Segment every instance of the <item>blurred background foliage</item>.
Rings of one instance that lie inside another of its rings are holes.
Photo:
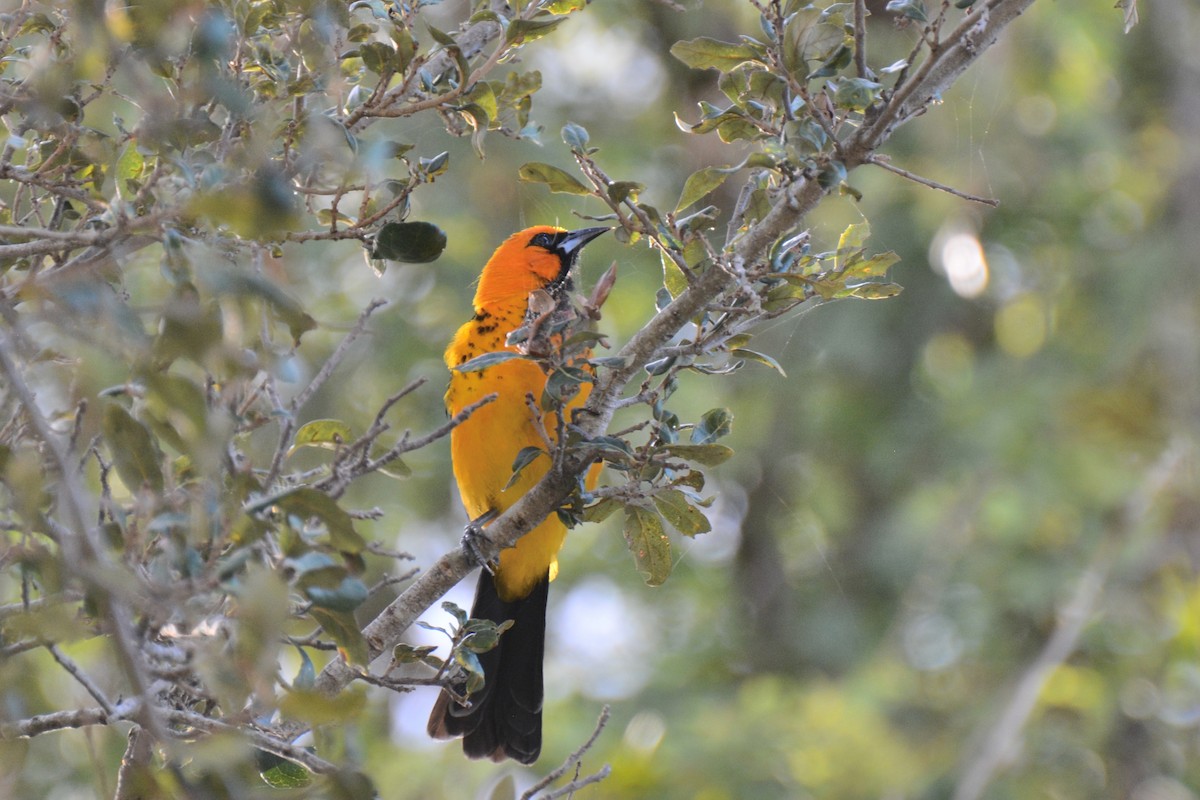
[[[665,587],[647,588],[633,567],[616,521],[572,531],[551,597],[545,751],[535,770],[464,761],[457,745],[426,741],[423,730],[432,690],[402,696],[372,690],[332,743],[363,765],[385,799],[476,796],[510,773],[525,785],[579,746],[608,702],[613,718],[585,762],[614,768],[592,796],[675,798],[1119,798],[1181,800],[1200,797],[1200,491],[1195,456],[1200,390],[1200,307],[1195,254],[1200,248],[1200,73],[1191,43],[1200,15],[1194,4],[1151,3],[1127,37],[1117,14],[1089,6],[1039,3],[924,117],[901,131],[884,150],[897,166],[1001,203],[995,211],[864,166],[848,179],[863,199],[831,198],[810,220],[815,249],[832,249],[846,224],[870,219],[873,249],[897,251],[903,294],[883,304],[843,301],[770,324],[755,345],[780,361],[787,377],[752,364],[728,377],[685,376],[675,402],[681,418],[695,418],[714,405],[733,409],[735,458],[710,474],[713,532],[677,547],[677,565]],[[702,35],[729,40],[759,24],[750,4],[685,0],[682,14],[665,3],[605,0],[521,51],[519,67],[542,72],[532,111],[542,141],[487,136],[482,160],[469,137],[451,137],[434,117],[380,121],[371,131],[380,139],[414,144],[413,157],[449,152],[449,170],[411,198],[413,215],[445,230],[449,244],[439,262],[369,269],[355,242],[294,242],[260,253],[263,275],[300,302],[315,324],[295,351],[279,332],[279,373],[303,387],[372,297],[389,300],[339,371],[303,411],[366,429],[384,399],[418,376],[430,381],[393,411],[397,429],[427,430],[443,422],[441,349],[469,310],[471,282],[494,245],[514,229],[604,210],[515,179],[519,165],[532,160],[573,167],[556,133],[568,120],[586,126],[609,174],[643,182],[649,202],[671,208],[688,174],[705,165],[738,163],[742,148],[682,132],[672,114],[694,121],[697,101],[717,99],[714,73],[690,70],[667,54],[673,42]],[[356,524],[363,536],[412,553],[420,566],[456,544],[464,519],[454,494],[447,448],[442,444],[406,456],[407,480],[372,475],[350,487],[345,504],[384,512]],[[1,782],[10,796],[67,798],[109,794],[125,739],[121,729],[96,727],[6,743]],[[620,342],[651,314],[662,271],[653,252],[603,239],[587,249],[585,286],[616,260],[620,277],[601,326]],[[36,366],[41,385],[64,387],[49,405],[69,416],[73,400],[128,380],[123,355],[100,340]],[[6,716],[21,716],[83,692],[43,651],[30,651],[0,663]],[[870,1],[872,59],[884,64],[907,55],[916,31]],[[129,294],[157,298],[165,290],[155,262],[125,275]],[[70,651],[98,670],[106,657],[93,640]],[[983,794],[967,793],[984,761],[998,768]],[[1025,724],[995,736],[1021,702],[1034,702]],[[370,585],[394,564],[368,556],[363,582]],[[382,595],[357,610],[363,623],[390,598]],[[462,5],[448,0],[432,12],[458,19]],[[282,650],[285,675],[300,669],[294,650]],[[239,196],[212,199],[237,219]],[[737,188],[731,180],[717,204],[731,206]],[[223,756],[215,743],[204,756],[213,770]],[[275,431],[261,430],[259,448],[273,448]],[[100,312],[82,324],[120,325]],[[17,602],[20,588],[7,582],[4,602]],[[468,605],[468,586],[450,599]]]

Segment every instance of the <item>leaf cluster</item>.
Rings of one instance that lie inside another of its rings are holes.
[[[360,706],[314,691],[314,657],[334,652],[361,668],[370,656],[357,614],[401,575],[369,588],[366,575],[402,557],[370,542],[363,524],[381,513],[346,503],[346,488],[365,475],[408,476],[402,455],[440,439],[472,411],[422,435],[392,433],[388,412],[421,381],[396,389],[366,426],[338,418],[311,419],[310,402],[341,366],[380,302],[371,303],[331,356],[307,376],[298,350],[311,351],[318,313],[285,270],[285,253],[323,241],[354,240],[379,270],[389,261],[428,263],[443,254],[447,237],[437,225],[408,219],[412,194],[451,174],[449,154],[377,121],[424,115],[454,135],[469,133],[481,157],[486,132],[534,140],[539,128],[530,113],[541,75],[506,66],[529,43],[550,34],[581,3],[524,1],[504,10],[468,9],[454,29],[439,30],[422,4],[242,1],[193,6],[151,0],[98,13],[87,7],[26,4],[0,19],[0,331],[5,377],[0,382],[0,532],[6,549],[0,586],[13,605],[0,619],[0,645],[9,656],[101,637],[123,665],[117,689],[131,705],[94,693],[111,721],[170,708],[194,715],[174,729],[148,727],[155,738],[191,740],[241,724],[249,707],[320,727],[352,718]],[[330,764],[265,732],[254,745],[284,760],[255,771],[286,783],[288,766],[328,773]],[[295,645],[302,667],[290,683],[277,673],[284,646]]]

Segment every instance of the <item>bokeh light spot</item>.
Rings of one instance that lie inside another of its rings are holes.
[[[931,387],[940,395],[947,398],[960,397],[969,391],[973,382],[974,355],[972,346],[963,336],[953,333],[935,334],[923,348],[921,364],[923,376]]]
[[[989,277],[988,266],[982,246],[978,238],[973,233],[955,233],[947,237],[942,244],[940,258],[944,271],[953,291],[961,297],[970,298],[978,297],[987,288]]]
[[[995,332],[998,345],[1005,353],[1018,358],[1025,358],[1031,356],[1040,350],[1045,343],[1047,336],[1046,310],[1040,297],[1030,292],[1018,296],[999,310],[995,317]]]

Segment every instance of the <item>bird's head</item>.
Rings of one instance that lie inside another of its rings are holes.
[[[475,307],[484,308],[494,304],[514,301],[524,305],[530,293],[540,289],[556,294],[571,287],[571,271],[583,246],[609,229],[602,226],[571,231],[551,226],[535,226],[514,234],[498,247],[483,269],[475,296]]]

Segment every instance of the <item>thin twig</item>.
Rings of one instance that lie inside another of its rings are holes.
[[[868,73],[866,50],[866,20],[867,13],[865,0],[854,0],[854,59],[856,74],[861,78],[868,78]]]
[[[410,553],[389,548],[378,542],[372,541],[367,543],[366,550],[373,554],[395,559],[400,560],[413,560],[414,556]]]
[[[338,771],[338,766],[317,756],[301,746],[295,745],[255,728],[213,719],[198,713],[180,709],[167,710],[166,716],[173,725],[184,725],[209,733],[227,733],[242,737],[256,747],[302,765],[314,773],[323,774],[331,774]]]
[[[427,676],[407,676],[400,678],[393,678],[362,672],[356,674],[357,679],[370,684],[396,692],[408,692],[418,686],[445,686],[445,679],[439,675]]]
[[[498,396],[495,392],[465,407],[447,422],[430,432],[414,439],[406,432],[394,446],[377,458],[368,460],[360,474],[367,474],[375,471],[400,457],[406,453],[418,450],[444,437],[464,422],[480,408],[495,401]]]
[[[417,568],[413,568],[408,571],[399,575],[386,575],[368,589],[368,596],[373,596],[389,586],[409,581],[421,571]]]
[[[865,163],[877,166],[907,179],[931,188],[945,192],[963,199],[993,207],[998,207],[999,200],[970,194],[930,179],[923,177],[904,169],[891,164],[885,157],[874,155],[867,159]]]
[[[39,638],[18,641],[11,644],[0,647],[0,658],[7,658],[45,646],[47,642]]]
[[[362,334],[365,330],[368,319],[377,310],[388,302],[381,299],[372,299],[360,314],[354,326],[341,341],[310,382],[300,393],[295,396],[289,405],[289,410],[293,413],[305,406],[315,392],[319,390],[346,357],[350,347]]]
[[[47,644],[47,649],[57,662],[81,684],[87,691],[100,705],[104,710],[110,714],[114,713],[114,705],[91,679],[73,660],[68,657],[54,644]]]
[[[611,773],[611,765],[605,764],[601,769],[591,775],[581,778],[577,778],[556,790],[541,796],[540,800],[554,800],[558,798],[571,796],[580,789],[606,779]]]
[[[521,796],[521,800],[530,800],[539,792],[557,781],[578,763],[581,759],[595,744],[610,718],[610,707],[606,704],[602,708],[596,724],[593,731],[587,740],[564,760],[558,767],[532,786]],[[583,785],[573,781],[567,788],[578,788]],[[607,764],[601,771],[606,777],[608,768]],[[562,796],[558,794],[546,795],[546,798]],[[588,784],[596,780],[587,780]]]
[[[278,477],[292,436],[296,426],[296,414],[311,398],[328,379],[346,357],[353,342],[359,338],[365,330],[368,319],[377,309],[386,304],[386,300],[374,299],[364,308],[353,327],[340,342],[318,372],[304,389],[296,395],[283,411],[278,443],[267,474],[266,485],[271,486]],[[270,396],[277,397],[273,391],[273,386],[268,383],[264,387]]]

